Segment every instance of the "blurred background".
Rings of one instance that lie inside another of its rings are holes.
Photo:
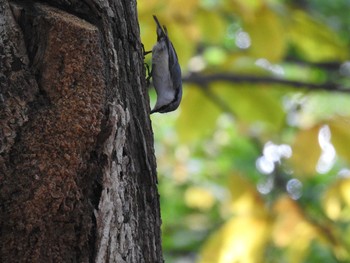
[[[350,55],[350,0],[340,0],[138,0],[138,8],[142,42],[149,51],[156,41],[155,25],[152,17],[154,13],[168,29],[170,38],[175,46],[182,67],[184,96],[179,109],[171,114],[155,114],[151,116],[155,139],[162,217],[162,234],[165,263],[249,263],[350,262]],[[155,104],[155,91],[150,89],[151,105]],[[151,54],[144,61],[151,65]]]

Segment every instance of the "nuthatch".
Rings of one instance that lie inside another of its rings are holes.
[[[154,85],[157,95],[157,99],[155,107],[151,110],[151,114],[155,112],[166,113],[177,109],[182,99],[182,87],[181,70],[176,52],[168,36],[167,30],[165,26],[162,28],[156,16],[153,17],[157,25],[157,41],[152,50],[152,69],[151,73]]]

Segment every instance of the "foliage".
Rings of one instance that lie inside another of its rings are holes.
[[[330,1],[234,0],[154,0],[148,1],[140,0],[138,6],[142,41],[148,51],[155,42],[155,27],[151,14],[156,14],[161,22],[166,25],[181,62],[184,78],[184,97],[179,111],[166,115],[153,115],[152,120],[156,141],[163,226],[163,246],[167,262],[199,262],[203,263],[250,262],[350,262],[350,109],[348,105],[350,88],[349,37],[350,20],[348,14],[349,2],[345,0]],[[154,101],[154,91],[150,96]]]

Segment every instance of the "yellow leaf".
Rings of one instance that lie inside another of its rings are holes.
[[[187,18],[192,16],[194,12],[198,7],[198,4],[199,0],[166,0],[168,1],[163,1],[163,2],[165,6],[164,14],[165,12],[167,17],[178,17]]]
[[[344,180],[340,187],[340,191],[343,199],[346,205],[350,208],[350,179],[344,179]]]
[[[290,160],[293,165],[293,168],[297,176],[306,176],[315,175],[316,171],[315,169],[321,153],[321,149],[318,142],[318,135],[320,127],[319,126],[315,126],[309,129],[299,131],[297,135],[295,136],[295,140],[292,146],[292,150],[293,152],[292,156]]]
[[[243,177],[237,174],[233,174],[229,180],[229,188],[231,195],[231,202],[230,206],[232,213],[240,215],[253,214],[257,214],[261,215],[266,214],[264,207],[264,202],[259,194],[256,190],[255,185]]]
[[[181,105],[181,111],[176,123],[176,126],[178,133],[180,141],[187,142],[192,140],[197,139],[210,134],[214,127],[217,119],[221,112],[219,108],[215,104],[209,100],[199,88],[195,86],[186,85],[186,91],[183,99]]]
[[[318,230],[310,223],[307,220],[304,216],[302,211],[299,207],[295,201],[286,196],[281,196],[274,205],[273,210],[275,214],[275,221],[273,227],[272,236],[274,241],[277,246],[281,247],[285,247],[288,249],[287,252],[288,262],[294,263],[303,262],[304,258],[307,253],[312,240],[318,237]]]
[[[324,209],[327,216],[331,219],[335,221],[342,221],[348,223],[350,219],[350,178],[340,178],[332,185],[328,188],[324,196],[322,201],[322,205]],[[331,246],[336,256],[340,261],[345,262],[349,262],[350,255],[347,245],[340,241],[342,240],[341,236],[347,235],[343,232],[334,231],[331,227],[330,223],[324,236],[327,244]]]
[[[256,10],[260,9],[265,3],[265,1],[263,0],[226,0],[228,1],[224,1],[224,6],[225,10],[229,10],[240,15],[243,19],[248,20],[254,17],[256,12]]]
[[[202,41],[204,41],[213,44],[217,44],[221,42],[225,35],[227,26],[223,19],[223,18],[218,12],[214,12],[208,11],[202,9],[198,11],[195,18],[196,18],[196,24],[200,27],[201,31]]]
[[[289,35],[292,42],[301,55],[308,60],[315,62],[324,61],[342,61],[348,58],[349,53],[345,43],[341,40],[335,32],[326,25],[315,20],[306,13],[299,10],[292,13],[292,23],[290,26]]]
[[[207,210],[211,209],[215,202],[215,199],[212,193],[207,189],[200,187],[191,187],[186,190],[185,195],[185,201],[188,207],[195,208],[202,210]]]
[[[346,221],[350,219],[350,179],[346,178],[343,178],[338,180],[335,184],[330,187],[325,194],[323,201],[323,206],[328,217],[334,220],[344,220]]]
[[[331,139],[332,144],[334,145],[337,153],[338,154],[343,158],[348,161],[350,161],[350,118],[337,118],[329,122],[329,127],[331,131],[332,136]]]
[[[269,221],[264,217],[252,217],[234,217],[227,222],[216,232],[211,236],[202,249],[200,258],[198,262],[201,263],[230,263],[234,262],[247,263],[256,263],[263,262],[265,246],[269,235]]]
[[[150,0],[146,1],[138,1],[137,6],[139,18],[139,19],[144,17],[142,16],[146,14],[148,15],[155,10],[158,5],[159,7],[159,0]]]
[[[238,86],[238,84],[214,83],[212,87],[213,92],[225,102],[232,110],[235,115],[240,121],[258,124],[260,128],[263,128],[271,130],[279,130],[284,120],[285,113],[278,99],[278,95],[271,89],[265,88],[261,86],[257,87],[258,86],[246,85],[242,84]]]
[[[285,27],[281,18],[274,12],[265,5],[256,12],[254,19],[246,20],[244,23],[244,29],[248,32],[251,39],[251,46],[248,50],[248,53],[257,58],[265,58],[272,62],[276,62],[281,60],[284,56],[286,51],[287,44],[286,37],[286,32]]]

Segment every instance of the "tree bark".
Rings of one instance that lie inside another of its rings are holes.
[[[123,0],[47,1],[47,3],[32,1],[11,2],[0,0],[0,208],[0,262],[162,262],[160,227],[159,197],[157,192],[156,165],[153,146],[153,137],[149,115],[149,101],[146,87],[143,60],[135,0]]]

